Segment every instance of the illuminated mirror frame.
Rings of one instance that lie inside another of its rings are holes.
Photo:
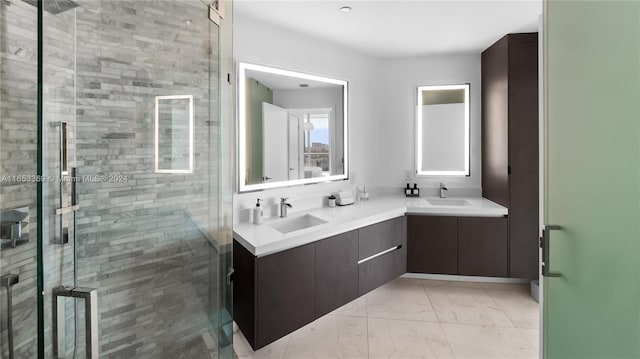
[[[174,95],[170,96],[155,96],[155,129],[154,133],[155,141],[154,161],[155,167],[155,173],[190,174],[188,173],[193,173],[194,151],[194,108],[193,95]],[[187,169],[159,169],[159,134],[160,130],[159,125],[159,105],[161,100],[175,100],[177,99],[185,99],[189,101],[188,110],[189,108],[189,117],[188,122],[189,130],[188,129],[189,143],[188,148],[189,154],[189,163]]]
[[[239,62],[238,65],[238,135],[238,184],[239,192],[246,192],[291,186],[325,182],[348,179],[349,169],[348,123],[348,81],[287,70],[243,62]],[[344,170],[343,174],[292,180],[281,181],[269,183],[250,184],[246,184],[246,144],[248,140],[246,135],[246,71],[250,70],[297,78],[329,83],[342,86],[343,90],[343,96]]]
[[[469,98],[470,84],[462,84],[460,85],[438,85],[418,86],[417,91],[416,118],[416,174],[419,176],[470,176],[470,105]],[[464,170],[458,171],[428,171],[422,169],[423,153],[423,141],[422,137],[423,131],[423,114],[422,107],[424,91],[437,91],[440,90],[464,90],[465,112],[464,126],[465,136],[464,143],[465,149]]]

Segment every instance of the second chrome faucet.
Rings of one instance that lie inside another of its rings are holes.
[[[447,192],[448,190],[444,183],[440,183],[440,198],[446,198],[447,196]]]
[[[292,208],[293,206],[289,203],[287,201],[289,198],[282,197],[280,201],[280,217],[282,218],[286,218],[287,216],[287,212],[288,208]]]

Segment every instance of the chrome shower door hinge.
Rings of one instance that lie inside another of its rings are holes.
[[[222,0],[216,0],[211,4],[209,6],[209,19],[217,25],[220,26],[222,19],[224,19],[225,12],[224,3]]]

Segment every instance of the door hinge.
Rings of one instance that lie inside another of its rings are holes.
[[[227,75],[227,81],[230,86],[232,83],[231,79],[231,75],[229,72]]]
[[[211,4],[209,6],[209,19],[217,25],[220,26],[222,19],[224,19],[225,11],[224,6],[224,2],[221,0],[216,0]]]

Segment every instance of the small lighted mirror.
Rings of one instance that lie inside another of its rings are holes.
[[[193,173],[193,140],[194,136],[193,123],[193,95],[178,95],[174,96],[159,96],[155,97],[155,173]]]
[[[238,172],[240,192],[279,187],[347,179],[348,174],[347,117],[347,82],[343,80],[246,63],[239,63],[238,102],[239,125]]]
[[[425,86],[419,86],[417,92],[416,125],[416,173],[420,176],[470,176],[469,151],[470,147],[469,140],[470,135],[469,114],[469,83],[459,85]]]

